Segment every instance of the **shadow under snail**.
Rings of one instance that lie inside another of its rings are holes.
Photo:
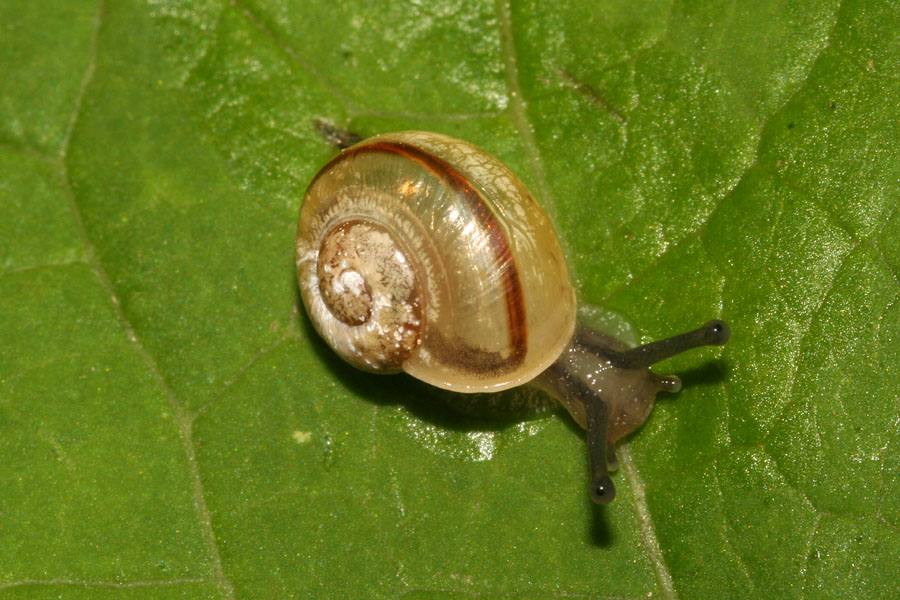
[[[381,374],[402,371],[435,386],[456,392],[494,392],[525,384],[537,386],[556,398],[587,433],[591,473],[590,494],[595,503],[606,504],[616,496],[609,472],[617,465],[613,443],[637,428],[649,417],[657,391],[678,392],[682,386],[679,377],[654,374],[648,366],[693,348],[727,343],[730,333],[725,322],[714,320],[693,331],[634,348],[577,320],[576,299],[560,245],[545,212],[518,177],[497,159],[470,143],[437,133],[411,131],[379,135],[347,148],[321,169],[309,186],[300,212],[295,261],[303,302],[316,330],[343,359],[361,369]]]

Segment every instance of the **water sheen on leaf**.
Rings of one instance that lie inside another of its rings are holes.
[[[0,0],[0,515],[0,598],[738,598],[890,598],[900,594],[894,573],[900,557],[900,103],[900,13],[889,0],[731,2],[472,0],[397,3],[290,0]],[[500,157],[529,184],[557,226],[581,299],[624,315],[642,342],[694,328],[713,317],[728,320],[734,333],[728,346],[691,352],[658,367],[683,379],[684,391],[661,399],[647,424],[621,445],[616,502],[602,509],[589,502],[584,434],[562,413],[511,409],[511,415],[455,414],[428,387],[401,376],[375,377],[345,366],[318,338],[300,308],[293,263],[294,224],[306,184],[335,151],[321,138],[317,120],[369,135],[400,129],[429,129],[465,138]]]

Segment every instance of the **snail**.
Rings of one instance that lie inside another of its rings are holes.
[[[558,239],[543,209],[519,178],[499,160],[470,143],[437,133],[410,131],[375,136],[345,149],[319,171],[308,187],[300,212],[296,248],[296,264],[303,303],[316,331],[344,360],[363,370],[379,373],[405,372],[438,388],[465,393],[498,391],[525,384],[539,387],[558,400],[587,433],[590,467],[590,497],[601,505],[613,500],[616,490],[608,473],[617,466],[614,443],[640,426],[648,417],[658,391],[677,392],[682,387],[679,377],[652,373],[648,366],[695,347],[726,344],[730,334],[727,324],[716,319],[691,332],[633,348],[577,319],[576,296]]]

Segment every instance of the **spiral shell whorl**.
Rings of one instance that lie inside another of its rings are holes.
[[[376,223],[352,219],[337,223],[324,234],[314,260],[315,277],[303,291],[311,306],[314,325],[339,354],[359,368],[377,372],[396,371],[415,348],[420,339],[421,321],[421,300],[414,271],[404,252],[388,229]]]

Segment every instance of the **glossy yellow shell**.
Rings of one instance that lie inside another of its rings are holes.
[[[461,392],[500,391],[532,380],[558,358],[573,334],[576,312],[575,295],[560,246],[545,213],[520,179],[496,158],[466,142],[436,133],[402,132],[373,137],[343,151],[320,171],[308,188],[300,214],[297,242],[298,278],[305,307],[317,331],[345,360],[363,369],[378,372],[404,371],[435,386]]]

